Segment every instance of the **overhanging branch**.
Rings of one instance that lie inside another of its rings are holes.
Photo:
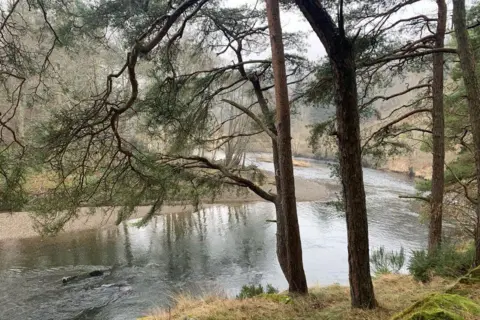
[[[239,176],[232,173],[225,167],[219,164],[211,162],[209,159],[203,157],[197,156],[191,156],[187,157],[177,157],[180,159],[191,160],[199,162],[203,164],[208,168],[220,171],[224,176],[230,179],[236,183],[240,186],[246,187],[265,200],[272,202],[276,202],[276,195],[265,191],[259,186],[250,180]]]
[[[414,110],[408,113],[407,113],[400,117],[390,122],[374,132],[365,142],[362,147],[362,151],[365,149],[369,142],[381,132],[384,131],[393,125],[402,121],[406,119],[415,114],[428,112],[431,113],[431,109],[417,109],[419,110]]]
[[[253,120],[269,135],[272,140],[276,141],[277,139],[276,135],[267,127],[265,123],[252,112],[248,109],[233,101],[226,99],[222,99],[222,101],[227,103],[240,110],[243,112]]]

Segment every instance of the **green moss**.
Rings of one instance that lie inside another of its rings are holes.
[[[467,317],[471,317],[475,315],[480,315],[480,305],[467,298],[453,294],[433,294],[417,302],[399,314],[393,317],[392,320],[463,320]]]

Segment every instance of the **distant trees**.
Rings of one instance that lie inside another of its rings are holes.
[[[458,48],[458,52],[460,60],[460,65],[463,75],[463,84],[465,88],[470,126],[464,134],[462,140],[470,130],[472,141],[472,150],[475,166],[474,175],[476,182],[476,199],[472,198],[468,195],[469,191],[468,187],[464,187],[465,195],[475,204],[476,220],[474,231],[476,253],[475,258],[475,264],[480,266],[480,84],[477,72],[477,66],[475,62],[475,57],[467,28],[465,2],[464,0],[453,0],[453,21]],[[463,184],[461,180],[457,179],[458,183]]]
[[[50,24],[50,17],[46,13],[46,9],[42,1],[30,1],[15,0],[3,2],[0,7],[0,103],[0,210],[11,211],[19,210],[28,201],[24,185],[26,156],[25,125],[28,112],[35,103],[43,103],[47,96],[46,92],[48,88],[45,83],[51,78],[52,67],[51,61],[57,41],[54,31]]]

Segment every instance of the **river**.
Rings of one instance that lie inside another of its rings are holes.
[[[265,220],[274,219],[274,206],[268,203],[259,202],[233,206],[220,205],[193,213],[157,216],[146,227],[138,228],[128,223],[110,230],[76,232],[45,239],[37,238],[14,240],[0,242],[0,319],[37,319],[41,320],[86,319],[133,319],[153,310],[171,305],[173,297],[179,293],[201,294],[211,292],[224,293],[233,297],[243,284],[254,283],[271,284],[281,289],[287,288],[276,259],[275,246],[275,225]],[[420,223],[409,202],[399,199],[398,195],[414,192],[413,183],[405,177],[369,169],[364,169],[369,219],[370,243],[372,248],[383,246],[390,250],[398,250],[403,246],[407,252],[424,247],[427,236],[426,228]],[[306,276],[310,285],[348,284],[346,229],[344,216],[333,207],[320,202],[298,202],[298,210]],[[312,167],[295,169],[295,174],[308,179],[330,180],[330,168],[323,162],[312,162]],[[61,277],[113,267],[106,275],[62,285]],[[264,170],[273,170],[271,163],[262,163],[258,165]]]

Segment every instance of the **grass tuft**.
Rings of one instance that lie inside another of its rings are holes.
[[[223,297],[208,296],[200,300],[185,296],[178,297],[176,307],[169,311],[156,312],[143,320],[181,320],[185,319],[208,320],[257,320],[276,319],[280,320],[295,319],[311,320],[315,319],[336,320],[385,320],[400,312],[408,306],[436,292],[444,290],[452,281],[434,277],[428,284],[417,283],[411,276],[392,274],[380,275],[374,282],[377,297],[380,307],[376,310],[354,310],[350,308],[350,295],[348,287],[337,285],[322,287],[311,288],[308,297],[291,297],[281,294],[262,294],[253,298],[241,299],[227,299]]]

